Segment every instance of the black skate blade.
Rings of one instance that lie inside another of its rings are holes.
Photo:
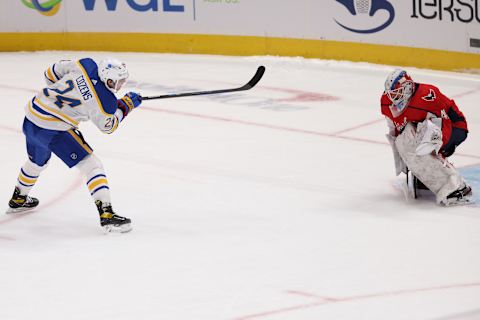
[[[115,233],[125,233],[130,232],[133,228],[130,222],[126,224],[118,225],[107,225],[102,227],[104,231],[104,234]]]

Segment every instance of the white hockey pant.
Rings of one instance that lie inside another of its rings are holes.
[[[435,193],[437,203],[445,203],[448,195],[453,192],[464,187],[466,183],[457,170],[447,161],[438,155],[427,154],[425,155],[417,155],[416,150],[423,137],[418,137],[414,124],[408,123],[403,132],[395,139],[395,144],[401,157],[409,169],[413,174],[433,192]]]

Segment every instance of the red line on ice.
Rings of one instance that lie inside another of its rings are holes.
[[[65,199],[72,192],[82,184],[83,178],[79,175],[77,175],[76,179],[70,184],[68,188],[64,189],[63,191],[52,198],[45,203],[40,202],[39,208],[23,213],[9,214],[6,219],[0,220],[0,225],[8,223],[30,215],[35,213],[42,209],[50,207],[56,204],[61,200]],[[12,187],[13,189],[13,184]]]
[[[341,136],[341,134],[374,124],[383,120],[375,120],[339,131],[330,134],[308,130],[285,127],[252,122],[219,117],[202,115],[198,114],[185,112],[164,110],[156,108],[142,106],[142,109],[144,109],[156,112],[160,112],[183,115],[188,116],[213,120],[230,122],[253,126],[262,127],[272,129],[294,132],[320,136],[329,137],[376,144],[387,145],[388,143],[375,140],[352,137]],[[268,90],[272,90],[283,91],[296,94],[304,94],[308,92],[290,89],[267,87],[260,86],[259,88],[264,88]],[[28,88],[4,85],[0,85],[1,88],[33,92],[37,91]],[[453,98],[461,97],[478,92],[480,88],[470,90],[453,96]],[[337,97],[320,94],[317,95],[319,99],[335,100]],[[480,159],[480,156],[463,154],[457,153],[458,156]],[[0,126],[0,129],[10,131],[18,132],[20,130],[16,130],[10,127]]]
[[[318,297],[319,301],[306,304],[295,305],[293,306],[266,311],[234,318],[233,320],[247,320],[264,318],[280,314],[289,313],[295,311],[315,308],[324,305],[331,304],[344,303],[352,301],[357,301],[396,296],[414,294],[425,292],[432,292],[444,290],[480,287],[480,282],[478,283],[470,283],[454,285],[440,286],[427,288],[411,289],[392,291],[361,295],[339,298],[328,298]],[[309,293],[309,297],[316,296]]]
[[[346,136],[339,135],[339,133],[326,133],[310,130],[300,129],[288,127],[267,124],[249,121],[213,116],[206,115],[180,111],[176,111],[157,108],[149,107],[142,107],[142,109],[147,110],[154,112],[166,113],[185,116],[204,119],[210,120],[227,122],[270,129],[313,135],[334,138],[369,143],[373,144],[386,145],[389,143],[380,141],[369,139]],[[480,156],[475,155],[471,155],[456,153],[456,155],[465,157],[470,158],[480,159]]]

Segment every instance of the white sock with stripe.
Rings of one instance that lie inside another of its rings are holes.
[[[19,174],[17,181],[16,187],[18,187],[21,195],[27,195],[36,183],[39,176],[42,171],[46,168],[48,164],[43,165],[45,166],[40,166],[28,160],[22,167]]]
[[[108,183],[104,168],[100,160],[92,153],[79,162],[76,167],[82,172],[86,179],[86,184],[89,191],[94,201],[99,200],[103,203],[111,204],[111,200],[110,193]]]

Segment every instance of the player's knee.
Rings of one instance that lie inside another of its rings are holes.
[[[32,173],[38,174],[43,171],[47,167],[49,163],[48,161],[46,162],[42,165],[36,164],[38,163],[32,162],[29,158],[24,165],[23,168]]]
[[[74,167],[78,168],[86,177],[90,176],[94,173],[103,173],[104,169],[103,165],[100,160],[101,159],[97,158],[93,153],[87,156]]]

